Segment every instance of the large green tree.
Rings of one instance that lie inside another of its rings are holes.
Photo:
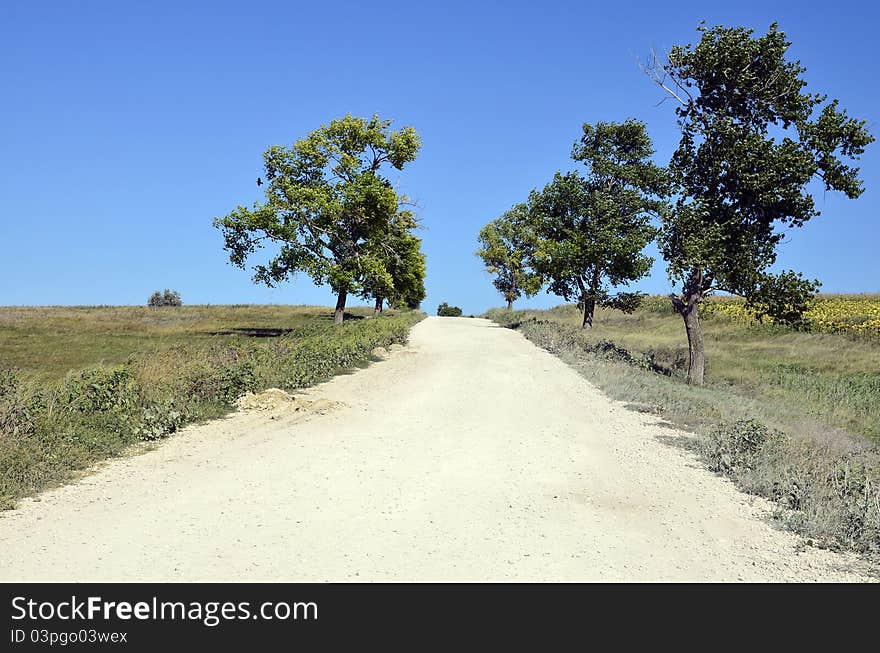
[[[530,220],[536,237],[529,251],[530,266],[548,283],[548,291],[577,302],[583,311],[582,327],[592,327],[596,305],[609,305],[628,311],[635,308],[639,295],[625,292],[611,293],[614,287],[628,284],[648,274],[653,260],[642,252],[656,233],[650,222],[668,208],[662,197],[667,187],[665,171],[651,161],[653,149],[644,124],[634,119],[623,123],[605,122],[583,125],[583,136],[572,150],[572,158],[586,165],[586,176],[577,172],[557,173],[552,182],[539,192],[534,190],[528,199]]]
[[[249,257],[267,244],[276,247],[274,255],[268,263],[255,265],[254,281],[272,286],[302,272],[310,276],[317,285],[329,284],[337,296],[335,322],[342,323],[348,294],[365,294],[364,281],[386,274],[385,260],[375,244],[390,236],[395,217],[399,215],[401,199],[382,172],[389,167],[399,170],[415,159],[420,147],[420,138],[412,126],[393,131],[390,121],[374,116],[368,119],[347,115],[315,130],[289,147],[273,146],[265,151],[266,200],[249,208],[241,205],[225,217],[215,219],[214,225],[222,231],[231,263],[244,268]]]
[[[530,244],[527,205],[518,204],[495,220],[485,225],[478,234],[478,240],[481,246],[476,253],[483,261],[487,271],[495,276],[493,284],[506,300],[508,309],[512,309],[514,301],[524,295],[531,296],[537,293],[541,287],[541,277],[527,266],[527,252]]]
[[[705,353],[699,315],[699,302],[717,290],[744,297],[758,312],[786,322],[796,322],[819,285],[794,272],[770,273],[786,228],[799,227],[818,214],[810,189],[813,180],[826,190],[842,191],[849,198],[859,197],[863,190],[858,168],[850,165],[873,139],[863,122],[849,117],[836,100],[829,101],[825,95],[807,93],[802,64],[786,59],[790,43],[774,23],[766,34],[757,38],[747,28],[700,27],[700,43],[673,47],[666,62],[650,61],[646,72],[680,105],[675,109],[682,137],[669,165],[677,191],[676,209],[665,216],[659,241],[672,281],[681,284],[681,293],[671,295],[672,304],[684,321],[689,344],[688,380],[694,384],[704,383]]]

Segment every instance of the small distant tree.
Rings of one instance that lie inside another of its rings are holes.
[[[382,173],[387,166],[399,170],[415,159],[420,147],[420,138],[411,126],[392,132],[389,121],[375,116],[369,119],[348,115],[315,130],[289,147],[271,146],[265,153],[266,201],[249,208],[240,206],[227,216],[215,219],[214,225],[222,231],[231,263],[244,268],[249,256],[269,243],[277,246],[277,253],[266,265],[255,265],[254,281],[272,286],[300,272],[308,274],[317,285],[329,284],[337,297],[334,321],[341,325],[348,294],[365,294],[364,282],[387,274],[376,243],[388,237],[394,217],[398,215],[402,199]]]
[[[577,172],[559,173],[541,192],[533,191],[529,198],[529,213],[536,237],[529,254],[530,265],[548,284],[548,291],[577,303],[583,312],[582,328],[592,327],[596,305],[606,305],[630,312],[638,305],[641,294],[624,292],[612,293],[612,287],[626,285],[647,275],[654,260],[642,252],[657,232],[650,221],[667,210],[667,203],[660,198],[667,192],[666,172],[651,161],[653,149],[644,124],[633,119],[622,123],[604,122],[583,125],[583,136],[573,149],[571,157],[587,166],[586,177]]]
[[[699,44],[673,47],[665,64],[652,57],[645,71],[679,106],[675,109],[682,137],[669,165],[677,193],[675,210],[664,215],[659,241],[671,280],[681,284],[681,293],[670,295],[673,307],[683,317],[689,345],[688,381],[700,385],[704,382],[705,354],[698,305],[716,290],[744,297],[751,307],[782,322],[796,323],[819,285],[794,272],[770,273],[786,228],[799,227],[818,214],[808,184],[815,179],[827,190],[840,191],[852,199],[864,192],[858,170],[844,161],[858,158],[873,139],[863,122],[849,117],[836,100],[828,102],[825,95],[805,93],[804,67],[785,59],[790,43],[774,23],[766,34],[757,38],[747,28],[698,27],[701,37]]]
[[[531,270],[527,264],[527,254],[529,246],[528,227],[528,210],[526,204],[518,204],[498,218],[484,226],[477,235],[481,247],[476,253],[484,262],[487,272],[496,276],[492,283],[506,300],[508,309],[512,310],[514,301],[522,296],[532,296],[540,290],[542,284],[540,275]]]
[[[458,317],[462,315],[462,309],[454,306],[450,306],[445,302],[438,305],[437,316],[443,316]]]
[[[182,301],[179,293],[166,288],[164,291],[155,291],[150,297],[148,301],[148,306],[154,307],[167,306],[182,306]]]

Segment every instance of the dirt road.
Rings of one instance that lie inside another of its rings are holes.
[[[676,432],[605,397],[561,361],[512,332],[480,319],[428,318],[413,329],[410,346],[359,372],[337,378],[305,393],[304,401],[318,401],[309,412],[287,408],[248,411],[182,432],[148,453],[114,461],[77,482],[22,502],[19,509],[0,515],[0,580],[49,581],[377,581],[381,580],[426,581],[827,581],[860,580],[854,558],[802,546],[799,539],[766,523],[767,505],[737,492],[730,483],[703,470],[689,454],[662,441]]]

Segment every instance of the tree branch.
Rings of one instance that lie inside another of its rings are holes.
[[[644,64],[638,64],[643,72],[656,84],[668,93],[669,97],[665,98],[658,105],[667,99],[671,98],[676,100],[683,106],[689,106],[693,101],[693,97],[686,87],[682,85],[678,79],[673,75],[669,74],[660,63],[655,50],[652,47],[649,62]],[[666,83],[667,78],[671,78],[673,82],[678,88],[680,93],[686,95],[688,99],[686,100]],[[663,71],[662,74],[658,71]]]

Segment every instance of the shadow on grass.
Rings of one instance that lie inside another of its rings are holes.
[[[626,409],[641,413],[650,414],[659,414],[662,410],[659,406],[648,404],[634,402],[623,404]]]
[[[290,328],[285,329],[275,328],[251,327],[241,327],[230,329],[210,332],[210,335],[218,336],[223,335],[225,336],[234,335],[258,338],[264,338],[277,337],[291,333],[295,330]]]
[[[208,335],[215,336],[240,336],[256,338],[274,338],[294,333],[309,334],[312,330],[306,327],[292,328],[252,327],[235,327],[233,328],[207,332]],[[365,316],[348,313],[345,313],[344,321],[347,322],[365,319]],[[333,323],[333,314],[319,316],[317,319],[324,323]]]
[[[366,319],[367,316],[345,312],[344,315],[344,322]],[[334,319],[334,315],[331,313],[326,315],[322,315],[321,319],[325,321],[332,322]],[[369,316],[372,317],[372,315]]]

